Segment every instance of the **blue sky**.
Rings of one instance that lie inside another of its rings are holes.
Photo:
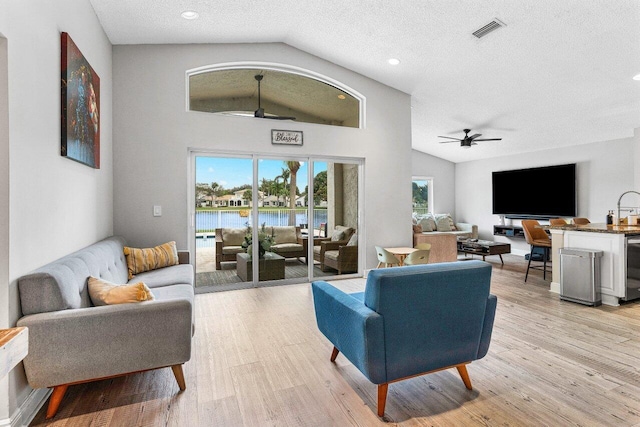
[[[196,157],[196,183],[209,183],[216,182],[228,189],[242,185],[252,183],[252,159],[227,158],[205,157]],[[261,159],[258,167],[259,175],[259,181],[263,178],[272,179],[281,174],[283,168],[287,168],[283,160]],[[302,162],[300,170],[298,171],[297,178],[298,190],[303,191],[307,182],[308,166],[306,162]],[[315,174],[326,170],[326,162],[315,162]]]

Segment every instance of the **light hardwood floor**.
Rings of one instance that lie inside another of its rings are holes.
[[[588,307],[558,300],[558,295],[550,293],[538,270],[531,272],[526,285],[523,281],[526,265],[521,257],[506,254],[504,267],[496,256],[486,258],[493,266],[492,291],[499,299],[491,347],[486,357],[467,366],[474,390],[466,390],[455,369],[392,384],[389,388],[385,420],[376,416],[376,389],[340,354],[334,364],[329,361],[332,346],[316,329],[310,285],[304,284],[196,295],[196,331],[191,361],[185,365],[186,391],[179,393],[170,368],[70,388],[55,419],[45,423],[43,408],[31,425],[37,426],[362,426],[389,425],[416,426],[640,426],[640,303],[629,303],[620,307]],[[364,289],[364,279],[333,281],[335,285],[350,292]]]

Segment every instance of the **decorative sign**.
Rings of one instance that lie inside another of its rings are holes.
[[[272,130],[272,144],[295,145],[303,145],[303,132],[301,131],[275,130]]]

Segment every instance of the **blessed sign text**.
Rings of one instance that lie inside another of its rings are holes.
[[[272,130],[272,144],[297,145],[303,145],[303,132],[301,131],[275,130]]]

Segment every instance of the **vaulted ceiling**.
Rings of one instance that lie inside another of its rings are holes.
[[[640,125],[640,82],[632,79],[640,73],[640,1],[634,0],[400,0],[393,2],[378,0],[326,0],[319,2],[292,0],[199,0],[90,0],[111,42],[117,44],[245,43],[282,42],[347,68],[412,95],[412,137],[414,149],[455,162],[459,162],[630,137]],[[481,142],[469,149],[462,149],[457,142],[443,144],[439,135],[462,138],[465,127],[485,138],[503,138],[499,141]],[[471,33],[496,19],[505,25],[481,38]],[[199,19],[187,20],[180,17],[184,10],[197,10]],[[401,62],[394,66],[386,61],[395,57]]]

